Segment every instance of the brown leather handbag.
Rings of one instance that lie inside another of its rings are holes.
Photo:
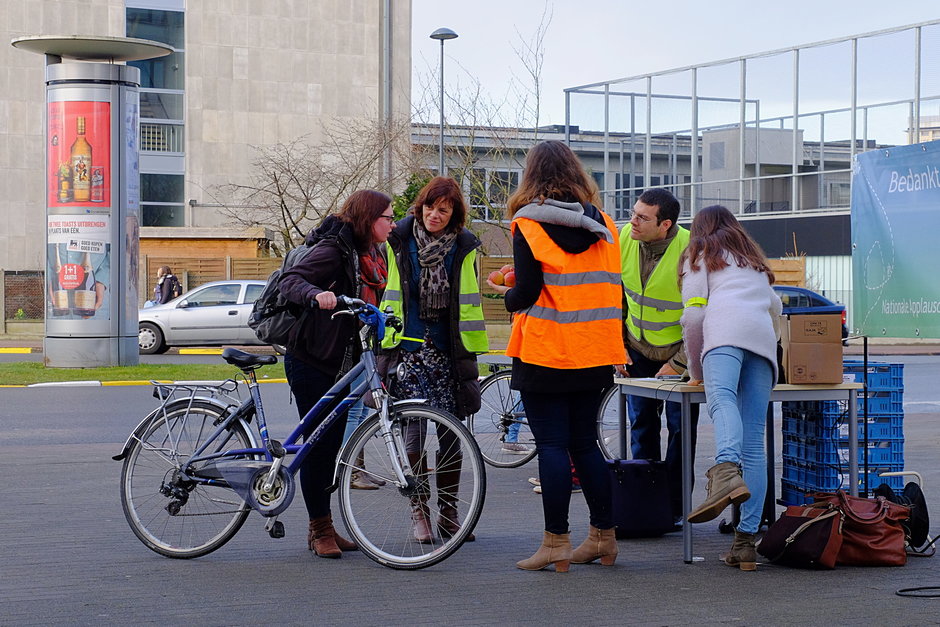
[[[766,557],[773,563],[800,568],[834,569],[843,542],[842,531],[842,512],[834,506],[817,507],[800,505],[788,507],[774,523],[770,525],[757,546],[757,552]]]
[[[905,536],[901,521],[910,518],[910,508],[891,502],[880,496],[872,499],[852,496],[841,490],[834,493],[815,493],[811,495],[816,501],[815,506],[831,504],[843,513],[844,519],[842,531],[843,541],[837,557],[837,564],[865,566],[901,566],[906,564]]]

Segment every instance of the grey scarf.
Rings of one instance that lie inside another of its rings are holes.
[[[514,218],[519,217],[528,218],[540,222],[584,229],[594,233],[609,243],[613,243],[614,239],[606,225],[584,215],[584,208],[579,202],[570,203],[550,199],[546,199],[540,204],[536,201],[531,202],[514,213]]]
[[[414,220],[413,233],[417,244],[419,264],[421,268],[419,283],[419,299],[420,305],[419,318],[426,321],[436,321],[440,319],[442,311],[448,306],[448,300],[450,289],[450,283],[443,263],[444,259],[456,240],[457,232],[445,233],[438,237],[434,237],[424,229],[418,218]]]

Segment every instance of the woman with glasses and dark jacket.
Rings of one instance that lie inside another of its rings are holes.
[[[480,245],[479,239],[464,227],[467,211],[459,185],[452,178],[435,177],[419,192],[410,215],[398,221],[387,242],[389,277],[381,308],[388,307],[405,322],[402,334],[386,333],[379,362],[382,372],[395,372],[398,365],[402,365],[403,376],[393,378],[390,391],[397,398],[424,398],[432,406],[464,419],[480,409],[480,391],[477,355],[487,351],[488,345],[483,319],[476,265],[476,250]],[[413,534],[419,543],[433,543],[435,530],[443,537],[451,537],[460,527],[457,508],[462,461],[459,443],[451,432],[437,433],[439,449],[428,460],[425,428],[415,428],[406,433],[406,446],[412,466],[422,487],[411,499]],[[436,526],[432,522],[429,468],[434,468],[438,508]],[[467,541],[475,540],[471,533]]]
[[[376,305],[385,283],[387,268],[378,246],[384,244],[393,226],[391,199],[383,193],[371,190],[359,190],[350,195],[337,215],[330,215],[307,238],[307,243],[316,246],[300,261],[282,274],[279,287],[286,300],[311,308],[293,330],[284,362],[286,375],[301,419],[333,385],[339,373],[348,369],[358,356],[358,321],[352,316],[331,317],[339,296],[355,297]],[[336,533],[332,523],[328,488],[332,485],[335,460],[341,445],[345,424],[337,420],[319,441],[300,469],[300,484],[309,517],[308,548],[320,557],[339,558],[343,551],[357,550],[357,546]]]

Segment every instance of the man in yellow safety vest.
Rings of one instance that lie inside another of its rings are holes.
[[[630,377],[649,377],[683,373],[685,368],[680,319],[683,307],[678,275],[678,260],[689,242],[689,231],[677,224],[681,206],[674,195],[665,189],[656,188],[645,191],[636,202],[629,222],[620,232],[622,278],[625,295],[625,325],[624,340],[628,354],[626,370]],[[666,462],[674,520],[678,525],[682,516],[681,418],[681,409],[678,403],[630,396],[631,446],[633,459],[661,460],[660,417],[665,405],[668,434]],[[692,445],[694,458],[698,412],[698,406],[693,404],[692,425]]]

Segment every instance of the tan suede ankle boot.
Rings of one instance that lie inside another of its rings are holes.
[[[589,563],[595,560],[600,559],[602,565],[609,566],[615,563],[619,550],[616,541],[614,528],[601,530],[591,525],[586,539],[572,553],[570,562],[578,564]]]
[[[570,534],[555,534],[545,531],[542,544],[536,553],[530,558],[517,562],[517,567],[524,570],[541,570],[554,563],[556,572],[568,572],[571,556]]]
[[[742,477],[741,469],[734,462],[723,462],[712,467],[705,473],[708,478],[707,491],[707,499],[689,514],[688,521],[692,523],[702,523],[715,519],[727,506],[743,502],[750,498],[750,493]]]
[[[743,571],[752,571],[757,570],[755,540],[755,534],[744,533],[736,530],[733,544],[730,552],[723,556],[723,561],[730,566],[737,566]]]

